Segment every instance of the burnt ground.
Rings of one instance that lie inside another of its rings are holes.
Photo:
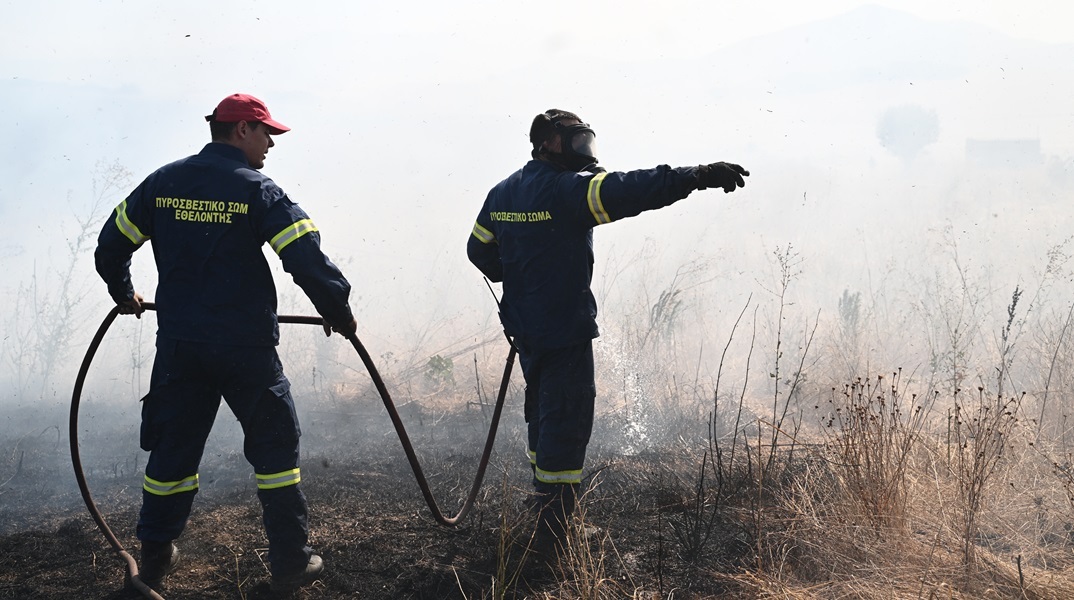
[[[550,573],[526,559],[525,549],[532,520],[523,506],[529,483],[517,392],[507,405],[495,451],[474,510],[461,526],[449,529],[434,522],[384,412],[376,398],[353,403],[347,410],[313,410],[303,416],[303,486],[311,508],[311,544],[327,562],[324,580],[295,594],[299,598],[572,598],[576,597],[697,598],[735,597],[726,575],[747,559],[749,543],[741,528],[724,522],[696,556],[688,557],[676,531],[688,523],[697,461],[652,448],[629,455],[614,449],[622,427],[610,416],[598,423],[588,460],[584,523],[598,528],[574,548],[578,555],[559,570]],[[40,410],[16,409],[4,415],[0,453],[0,598],[48,598],[121,599],[142,597],[124,585],[126,563],[112,550],[83,505],[70,465],[66,413],[43,418]],[[260,511],[250,470],[241,455],[238,431],[224,408],[214,430],[201,469],[202,484],[189,526],[178,542],[183,556],[163,595],[167,599],[269,598]],[[138,546],[134,534],[144,456],[136,447],[137,411],[106,407],[84,410],[78,439],[93,496],[116,536],[136,558]],[[471,484],[484,439],[490,411],[472,406],[451,414],[435,414],[411,404],[400,408],[435,495],[445,513],[454,514]]]

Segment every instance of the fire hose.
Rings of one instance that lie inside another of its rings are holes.
[[[346,336],[362,360],[386,408],[423,496],[435,520],[444,526],[457,526],[471,510],[482,482],[492,451],[516,353],[513,343],[508,355],[485,445],[471,489],[457,515],[453,517],[446,517],[438,507],[398,412],[385,385],[368,352],[354,333]],[[128,574],[131,584],[146,597],[158,600],[164,599],[139,579],[137,562],[126,550],[108,526],[92,497],[83,470],[79,451],[77,434],[78,414],[85,379],[92,361],[107,331],[119,313],[119,307],[115,307],[106,316],[92,340],[77,375],[72,398],[69,429],[72,463],[81,494],[93,519],[116,553],[127,562]],[[277,321],[284,323],[323,325],[321,317],[280,315]],[[141,303],[144,310],[156,310],[155,303]]]

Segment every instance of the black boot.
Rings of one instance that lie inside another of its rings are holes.
[[[535,561],[551,570],[555,570],[559,560],[563,557],[567,541],[567,528],[575,505],[574,490],[571,485],[557,485],[553,486],[544,486],[548,491],[538,492],[534,508],[536,512],[536,528],[531,549]]]
[[[143,542],[141,555],[142,559],[138,577],[144,584],[155,590],[159,590],[168,574],[173,571],[179,561],[179,550],[172,542]]]
[[[319,579],[324,570],[324,563],[320,556],[313,554],[310,557],[304,569],[282,576],[273,576],[271,582],[271,590],[273,594],[289,593],[294,591]]]

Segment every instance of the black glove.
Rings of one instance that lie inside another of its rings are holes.
[[[731,192],[740,187],[744,187],[744,181],[743,176],[749,176],[749,172],[739,165],[725,162],[718,162],[701,166],[697,167],[697,190],[717,187],[722,188],[727,193]]]

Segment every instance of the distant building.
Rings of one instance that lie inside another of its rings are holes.
[[[1021,168],[1039,166],[1044,162],[1039,139],[966,139],[966,160],[979,166],[990,167]]]

